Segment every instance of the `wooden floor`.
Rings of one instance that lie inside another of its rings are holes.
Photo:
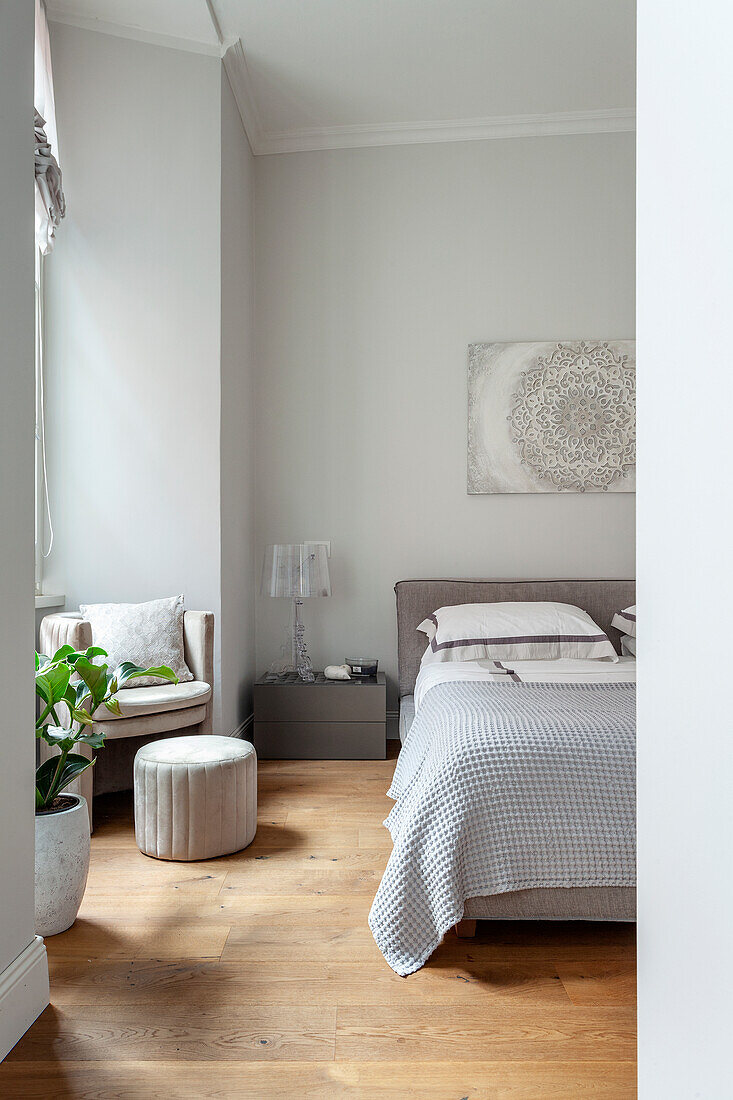
[[[0,1095],[4,1098],[188,1097],[456,1100],[480,1098],[629,1098],[635,1095],[634,928],[625,925],[484,923],[475,941],[458,940],[451,932],[423,970],[403,980],[387,968],[370,935],[366,918],[391,846],[382,822],[392,803],[384,796],[395,761],[383,762],[260,762],[259,828],[252,847],[228,858],[191,864],[156,861],[140,854],[134,844],[130,795],[98,798],[89,883],[79,919],[69,932],[48,939],[52,1004],[0,1067]]]

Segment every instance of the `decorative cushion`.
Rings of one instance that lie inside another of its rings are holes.
[[[93,643],[108,651],[108,666],[113,669],[125,660],[147,668],[161,665],[169,666],[182,682],[193,681],[193,675],[185,663],[183,629],[184,601],[183,594],[139,604],[101,604],[81,605],[80,613],[91,624]],[[128,688],[132,689],[167,684],[164,680],[152,676],[131,680]]]
[[[636,605],[632,605],[614,614],[612,621],[612,626],[619,630],[623,634],[636,638],[637,628],[637,624]]]
[[[149,687],[133,690],[129,688],[121,688],[116,695],[122,714],[118,715],[109,710],[104,706],[100,706],[94,714],[95,722],[104,722],[166,712],[204,704],[208,701],[211,695],[211,686],[200,681],[190,681],[185,683],[174,684],[166,683],[158,687]]]
[[[256,754],[252,744],[235,738],[208,735],[171,738],[151,743],[138,750],[134,764],[135,831],[138,848],[146,855],[169,860],[200,860],[228,854],[246,847],[255,837],[257,810],[257,777]]]

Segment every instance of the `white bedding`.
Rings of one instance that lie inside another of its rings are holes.
[[[438,684],[460,681],[501,680],[508,676],[521,682],[552,683],[612,683],[617,682],[636,683],[636,658],[624,655],[615,664],[593,659],[564,658],[555,660],[500,662],[485,660],[462,662],[430,663],[423,664],[417,677],[415,689],[415,709],[416,715],[428,691]]]

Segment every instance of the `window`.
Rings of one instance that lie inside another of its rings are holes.
[[[36,249],[35,278],[35,495],[35,583],[34,588],[36,596],[42,592],[43,562],[50,552],[53,541],[53,531],[49,506],[46,473],[45,435],[43,358],[44,348],[43,271],[44,259],[39,249]]]

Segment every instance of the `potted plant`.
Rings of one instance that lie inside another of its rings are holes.
[[[40,713],[36,723],[36,735],[57,752],[36,769],[35,921],[37,934],[47,936],[63,932],[74,923],[83,897],[88,872],[90,848],[89,821],[84,797],[61,793],[96,760],[73,750],[85,746],[92,750],[102,747],[105,735],[93,729],[93,715],[101,705],[121,717],[117,691],[132,680],[142,676],[157,676],[175,684],[179,680],[168,666],[160,666],[146,669],[126,661],[111,672],[106,664],[96,664],[94,659],[108,656],[104,649],[93,646],[82,652],[66,644],[51,657],[36,653],[36,693],[41,699]]]

